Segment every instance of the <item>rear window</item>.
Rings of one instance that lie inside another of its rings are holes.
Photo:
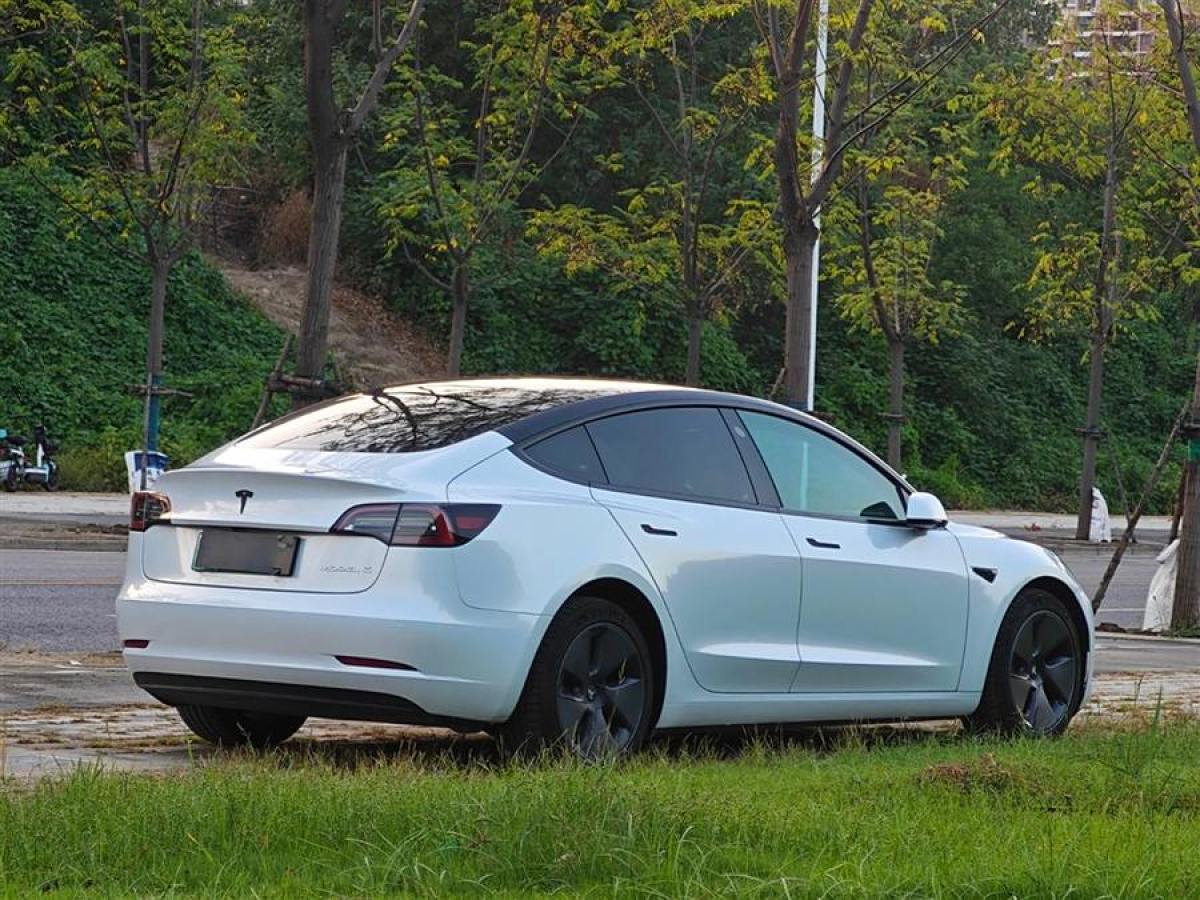
[[[341,398],[289,415],[241,439],[239,446],[336,452],[399,453],[436,450],[551,408],[600,395],[603,391],[573,385],[548,382],[525,384],[474,384],[468,383],[405,386]]]

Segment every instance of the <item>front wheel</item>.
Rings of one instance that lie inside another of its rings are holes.
[[[581,596],[570,600],[551,623],[536,656],[514,715],[500,730],[501,743],[510,751],[528,751],[559,744],[582,758],[593,759],[629,754],[639,750],[653,726],[657,676],[645,637],[636,621],[620,606],[602,598]]]
[[[50,464],[46,480],[43,484],[44,489],[49,492],[57,491],[59,487],[59,475],[57,465]]]
[[[1012,604],[999,629],[979,707],[968,719],[968,724],[978,730],[1009,735],[1054,736],[1065,731],[1081,700],[1085,675],[1082,639],[1072,618],[1063,603],[1049,591],[1033,588],[1022,592]]]
[[[285,741],[297,732],[305,721],[304,717],[240,711],[206,706],[183,705],[178,707],[179,714],[185,725],[196,735],[209,743],[222,747],[250,746],[259,749],[269,748]]]
[[[16,492],[18,484],[18,471],[15,463],[10,463],[5,475],[3,482],[4,490],[8,492]]]

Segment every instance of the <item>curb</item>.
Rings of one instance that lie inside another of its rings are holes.
[[[1093,634],[1097,639],[1104,638],[1149,642],[1156,642],[1176,644],[1191,644],[1200,645],[1200,638],[1174,637],[1165,634],[1157,635],[1094,630]]]
[[[14,537],[0,537],[0,550],[38,550],[104,552],[124,552],[127,548],[127,541],[122,537],[104,537],[69,539],[70,538],[12,536]]]

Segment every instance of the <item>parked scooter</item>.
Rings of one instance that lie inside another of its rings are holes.
[[[0,429],[0,481],[7,492],[15,491],[22,483],[41,484],[46,491],[57,490],[59,483],[58,467],[53,457],[58,448],[48,439],[44,426],[39,424],[34,427],[34,464],[29,464],[24,448],[26,441],[22,436],[9,434],[4,429]]]

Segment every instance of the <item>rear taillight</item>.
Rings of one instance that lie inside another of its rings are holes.
[[[363,535],[373,537],[394,546],[453,547],[465,544],[482,532],[495,518],[501,508],[497,504],[372,504],[350,508],[332,527],[331,533]]]
[[[141,491],[133,493],[131,501],[130,531],[141,532],[165,517],[170,511],[171,507],[169,498],[165,495],[157,492]]]

